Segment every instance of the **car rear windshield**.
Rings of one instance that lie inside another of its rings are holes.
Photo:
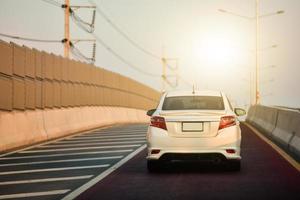
[[[162,110],[224,110],[224,105],[223,98],[219,96],[178,96],[174,97],[166,97],[163,104]]]

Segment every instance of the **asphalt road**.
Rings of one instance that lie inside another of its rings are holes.
[[[146,125],[128,125],[124,126],[117,126],[105,129],[101,129],[73,136],[49,143],[29,148],[7,155],[0,156],[0,199],[21,199],[40,200],[61,199],[67,196],[83,185],[89,182],[110,169],[117,163],[120,162],[145,144],[145,139]]]
[[[77,198],[82,200],[95,199],[108,200],[131,199],[185,199],[296,199],[300,199],[300,173],[267,144],[258,137],[246,126],[242,124],[242,170],[238,172],[230,172],[221,165],[215,165],[199,163],[180,163],[167,165],[164,170],[157,173],[148,173],[146,167],[146,150],[142,151],[127,162],[128,157],[132,157],[138,151],[144,148],[145,142],[146,125],[124,125],[103,129],[95,130],[88,133],[84,133],[26,149],[7,155],[0,156],[0,199],[24,199],[37,200],[60,199],[70,199],[83,191]],[[105,177],[108,171],[113,171]],[[92,182],[97,183],[92,187]],[[84,192],[84,188],[90,188]],[[115,169],[117,165],[121,166]]]
[[[300,199],[300,173],[266,143],[257,136],[246,126],[242,124],[242,170],[239,172],[231,172],[220,166],[197,164],[184,164],[170,165],[164,170],[158,173],[148,173],[146,169],[146,164],[145,160],[146,152],[145,150],[140,153],[128,162],[85,192],[80,195],[77,199],[87,200],[90,199],[99,199],[103,200],[108,199],[124,200],[125,199],[156,199],[172,200],[181,199],[185,200],[192,199],[272,199]]]

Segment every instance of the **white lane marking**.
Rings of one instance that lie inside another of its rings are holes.
[[[66,140],[63,141],[66,142],[84,142],[101,141],[111,139],[121,140],[125,139],[127,140],[131,140],[146,139],[146,136],[140,137],[141,136],[138,136],[134,137],[101,137],[85,138],[73,138]]]
[[[26,170],[10,171],[0,172],[0,175],[4,175],[17,174],[29,173],[42,172],[59,171],[70,170],[82,169],[99,168],[104,168],[110,166],[109,164],[105,164],[101,165],[96,165],[86,166],[72,167],[56,168],[37,169],[31,170]]]
[[[109,135],[114,136],[118,136],[133,135],[139,136],[144,135],[146,135],[146,132],[142,132],[144,133],[137,133],[139,134],[135,133],[128,133],[124,134],[112,133],[114,134],[108,133],[93,133],[82,135],[79,137],[83,137],[86,136],[84,137],[93,136],[105,136]]]
[[[117,169],[140,152],[146,148],[146,144],[145,144],[121,160],[117,163],[106,170],[88,182],[70,193],[63,198],[61,199],[63,200],[67,200],[74,199],[89,188],[91,187],[100,181],[111,173]]]
[[[278,146],[266,137],[261,133],[253,126],[250,124],[246,122],[245,124],[258,136],[265,142],[269,145],[280,155],[287,161],[295,168],[299,171],[300,171],[300,163],[299,163],[283,150]]]
[[[110,132],[112,131],[104,132],[91,132],[87,134],[84,135],[120,135],[135,134],[137,135],[144,134],[148,131],[146,130],[143,131],[135,132],[130,132],[132,131],[128,132]]]
[[[66,139],[69,140],[80,140],[91,139],[106,138],[129,138],[134,137],[132,138],[136,137],[140,137],[136,135],[125,135],[127,136],[123,135],[119,135],[113,136],[106,135],[104,136],[98,136],[82,137],[77,137]]]
[[[144,130],[134,131],[105,131],[101,132],[95,131],[89,134],[120,134],[135,133],[144,133],[148,130],[145,129]]]
[[[93,142],[81,144],[65,144],[53,145],[49,144],[51,145],[40,146],[39,148],[45,148],[62,147],[67,147],[72,146],[70,147],[81,146],[85,146],[100,145],[104,145],[111,144],[109,145],[118,144],[129,144],[140,143],[144,143],[147,141],[145,140],[140,140],[136,141],[128,141],[112,142]],[[58,148],[57,150],[59,150]]]
[[[102,154],[111,153],[117,153],[130,152],[134,150],[132,149],[128,149],[124,150],[120,150],[102,151],[98,151],[86,152],[70,153],[52,154],[47,155],[43,155],[25,156],[8,157],[4,157],[0,158],[0,160],[9,160],[20,159],[37,158],[55,157],[65,156],[82,155]]]
[[[0,167],[14,166],[29,165],[39,164],[56,163],[73,162],[89,161],[94,160],[102,160],[115,159],[119,159],[125,156],[108,156],[110,157],[105,157],[89,158],[73,159],[58,160],[46,161],[27,162],[21,163],[14,163],[4,164],[0,164]]]
[[[3,199],[9,199],[22,198],[29,197],[46,196],[53,195],[64,194],[70,191],[69,189],[65,190],[57,190],[42,192],[23,193],[12,194],[4,195],[0,195],[0,199],[2,200]]]
[[[146,138],[144,135],[143,137],[131,138],[121,138],[105,139],[99,139],[95,140],[95,139],[80,141],[72,141],[68,140],[67,142],[67,140],[59,141],[53,144],[64,144],[79,143],[77,144],[82,143],[89,143],[93,141],[95,142],[106,141],[128,141],[139,140],[146,139]]]
[[[25,150],[34,148],[38,146],[47,144],[62,140],[63,140],[74,137],[79,135],[86,134],[90,133],[97,130],[101,130],[110,128],[114,125],[107,125],[109,126],[104,126],[100,128],[97,128],[81,132],[72,134],[70,135],[49,141],[48,141],[38,144],[23,148],[13,151],[6,153],[0,155],[0,158],[6,156],[23,151],[25,151]]]
[[[85,147],[71,148],[59,149],[59,152],[60,151],[71,151],[82,150],[95,149],[112,148],[121,148],[142,146],[140,145],[120,145],[116,146],[109,146],[93,147]],[[58,149],[47,149],[45,150],[29,150],[21,152],[22,153],[30,153],[47,152],[56,152],[58,151]]]
[[[69,177],[53,178],[36,179],[26,180],[12,181],[0,182],[0,185],[7,185],[24,184],[34,183],[51,182],[62,181],[75,180],[88,179],[92,177],[94,175],[87,175],[83,176],[79,176]]]

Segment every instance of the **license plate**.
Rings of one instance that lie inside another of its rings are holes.
[[[182,122],[182,131],[185,132],[199,132],[203,131],[203,122]]]

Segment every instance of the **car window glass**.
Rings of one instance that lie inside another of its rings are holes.
[[[197,109],[204,110],[224,110],[224,105],[223,98],[218,96],[177,96],[175,97],[166,97],[163,104],[162,110],[199,110]]]

